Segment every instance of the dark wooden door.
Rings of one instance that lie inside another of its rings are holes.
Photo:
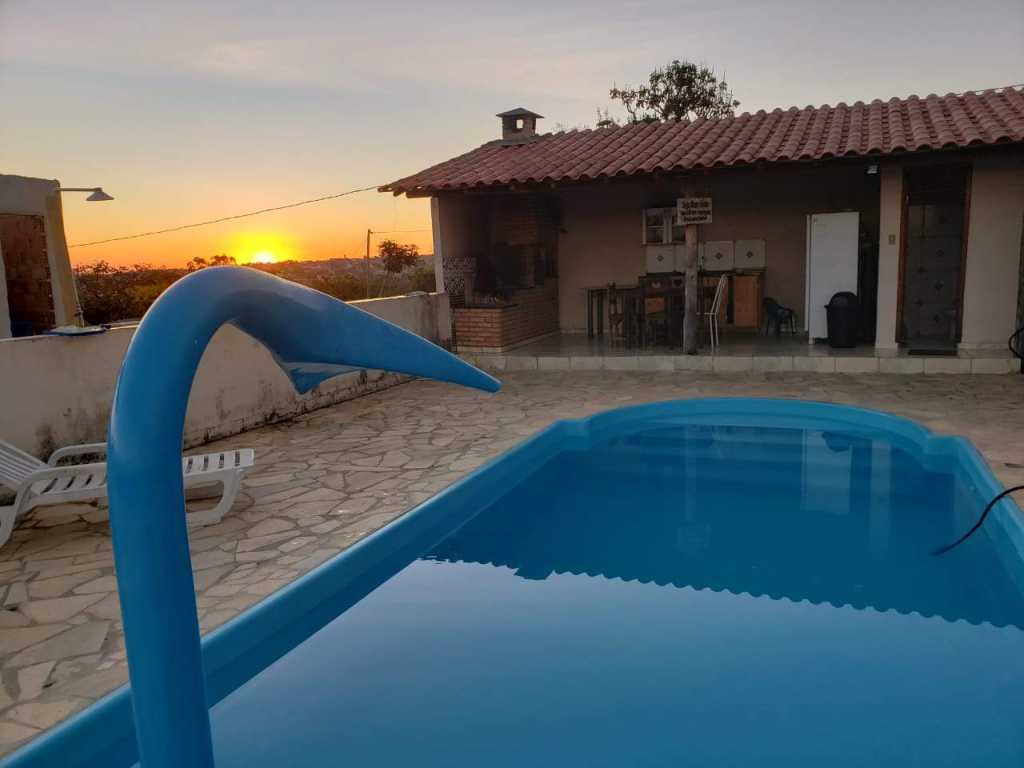
[[[3,258],[12,335],[23,336],[38,334],[53,328],[55,323],[55,316],[43,218],[39,216],[11,214],[0,214],[0,252]]]
[[[907,170],[906,193],[902,305],[902,340],[911,345],[921,343],[953,346],[960,338],[962,319],[963,254],[964,250],[968,180],[968,169],[964,166],[938,166]]]

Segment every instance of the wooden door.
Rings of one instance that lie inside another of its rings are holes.
[[[928,343],[950,345],[959,341],[962,319],[963,262],[965,235],[968,171],[965,166],[932,166],[907,170],[904,224],[904,254],[902,272],[901,328],[902,340],[910,344]]]

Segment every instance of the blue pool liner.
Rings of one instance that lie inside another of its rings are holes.
[[[124,686],[2,761],[7,768],[103,765],[128,766],[140,759],[147,768],[176,765],[213,766],[208,710],[490,504],[499,490],[515,483],[563,450],[578,450],[648,422],[783,427],[829,430],[887,439],[929,462],[955,461],[982,497],[989,498],[1003,489],[977,451],[964,438],[937,436],[910,420],[859,408],[811,402],[739,398],[684,400],[629,407],[578,420],[558,421],[199,640],[180,476],[180,442],[189,387],[207,341],[224,322],[232,322],[267,345],[301,392],[352,366],[389,369],[495,390],[498,382],[421,339],[321,294],[252,271],[227,268],[205,270],[178,284],[156,303],[134,338],[124,364],[111,421],[111,519],[132,682],[139,697],[133,709],[132,688]],[[1019,570],[1024,557],[1024,531],[1016,504],[1006,498],[994,511],[984,530]]]

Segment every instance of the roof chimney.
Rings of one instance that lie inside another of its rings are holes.
[[[527,143],[537,137],[536,121],[544,117],[527,109],[520,107],[496,115],[502,120],[502,144],[511,145]]]

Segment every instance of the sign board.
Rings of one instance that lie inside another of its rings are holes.
[[[698,224],[710,224],[712,220],[712,199],[708,197],[690,197],[688,198],[678,198],[677,203],[677,217],[678,223],[683,225]]]

